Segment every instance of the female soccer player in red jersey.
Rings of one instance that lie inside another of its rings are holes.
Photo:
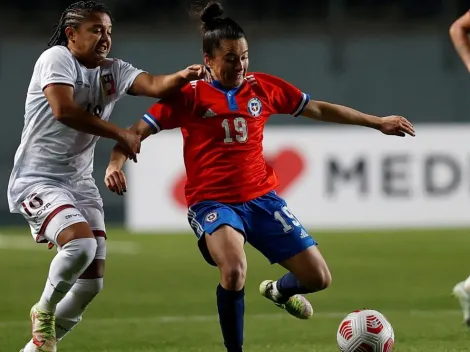
[[[264,125],[271,114],[283,114],[300,115],[317,120],[370,127],[389,135],[414,135],[413,126],[404,117],[392,116],[382,118],[364,114],[347,107],[311,100],[309,96],[290,84],[277,77],[262,73],[248,73],[248,44],[243,30],[232,18],[224,17],[221,5],[214,1],[201,12],[204,61],[211,70],[214,80],[210,83],[203,80],[193,81],[175,94],[153,105],[131,129],[145,138],[162,130],[180,128],[184,139],[184,156],[187,178],[185,189],[188,206],[188,220],[198,239],[199,247],[205,259],[220,269],[221,279],[217,289],[217,303],[224,344],[229,352],[242,352],[244,316],[244,289],[247,266],[244,247],[246,241],[255,247],[273,263],[279,263],[289,272],[277,281],[267,280],[260,284],[261,294],[297,318],[305,319],[313,315],[312,305],[301,295],[326,289],[331,281],[330,272],[314,240],[289,209],[285,201],[276,194],[275,189],[278,184],[276,174],[263,158],[262,143]],[[104,181],[110,190],[122,194],[127,190],[122,168],[129,154],[117,145],[113,150]]]

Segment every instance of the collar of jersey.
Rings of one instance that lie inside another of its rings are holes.
[[[243,86],[244,82],[240,85],[238,87],[232,88],[227,88],[223,87],[219,80],[213,80],[211,83],[212,86],[217,89],[221,91],[227,95],[231,95],[232,96],[236,94],[239,89]]]

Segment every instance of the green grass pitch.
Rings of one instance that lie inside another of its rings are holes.
[[[245,352],[323,352],[336,351],[336,330],[339,323],[348,312],[358,308],[376,309],[387,315],[395,330],[397,352],[433,352],[470,351],[470,331],[461,325],[461,315],[457,302],[450,294],[453,285],[470,274],[470,236],[468,230],[427,230],[415,231],[395,230],[397,231],[317,233],[312,232],[329,264],[333,277],[333,285],[325,291],[308,296],[316,312],[315,316],[307,321],[296,320],[259,295],[258,286],[263,279],[277,278],[284,273],[282,268],[272,265],[248,245],[248,274],[246,288]],[[81,324],[59,344],[59,351],[98,352],[224,352],[217,320],[215,289],[218,282],[218,270],[205,264],[198,252],[195,237],[191,235],[132,235],[121,229],[109,228],[109,249],[104,290],[87,311]],[[29,309],[38,298],[43,288],[50,260],[56,252],[47,250],[45,245],[35,245],[26,228],[16,229],[0,229],[0,267],[1,289],[0,320],[0,351],[17,352],[29,338]]]

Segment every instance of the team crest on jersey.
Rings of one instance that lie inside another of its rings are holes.
[[[256,97],[249,100],[247,108],[248,108],[248,111],[252,116],[257,117],[261,115],[262,108],[262,104],[260,100],[260,99],[256,98]]]
[[[212,212],[208,214],[207,214],[205,218],[206,222],[212,223],[213,222],[218,218],[218,216],[217,212]]]
[[[112,74],[106,74],[101,76],[101,82],[105,95],[108,96],[116,93],[115,82]]]

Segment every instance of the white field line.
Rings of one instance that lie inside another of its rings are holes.
[[[97,318],[83,319],[87,324],[100,325],[111,325],[122,324],[143,323],[163,324],[174,323],[185,323],[208,322],[218,322],[218,315],[196,315],[176,316],[158,316],[136,317]],[[405,314],[412,317],[431,317],[435,318],[441,316],[460,316],[461,312],[457,310],[420,310],[398,311],[387,311],[387,315],[400,314]],[[284,312],[276,314],[250,314],[246,315],[246,319],[267,320],[294,319],[290,315]],[[346,316],[349,312],[341,312],[320,312],[314,313],[313,319],[317,318],[337,319],[338,321]],[[30,325],[30,321],[26,319],[15,321],[0,321],[0,329],[7,328],[24,327]]]
[[[35,243],[31,235],[25,233],[25,236],[19,235],[11,235],[3,233],[0,233],[0,249],[6,249],[32,251],[47,251],[47,244],[39,244]],[[119,241],[107,240],[107,253],[134,255],[140,252],[140,248],[136,243],[128,241]]]

